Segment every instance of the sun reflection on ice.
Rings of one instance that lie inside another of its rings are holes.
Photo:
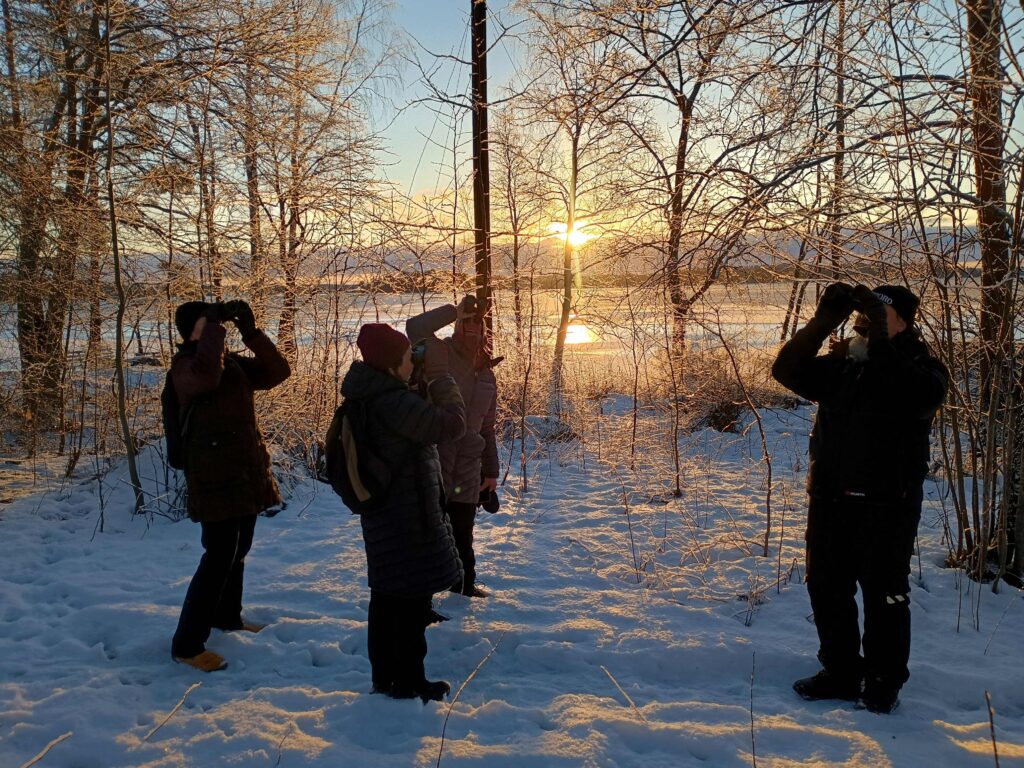
[[[595,340],[594,334],[583,323],[573,323],[567,328],[566,344],[579,344],[590,343]]]
[[[566,344],[580,344],[591,343],[597,340],[597,336],[592,332],[586,324],[573,315],[570,319],[569,325],[567,329]]]

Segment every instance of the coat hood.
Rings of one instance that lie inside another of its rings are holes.
[[[393,390],[408,390],[408,385],[392,375],[380,371],[358,360],[352,363],[342,382],[341,393],[343,397],[354,399],[366,399]]]

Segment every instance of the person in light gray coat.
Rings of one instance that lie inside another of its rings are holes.
[[[497,396],[496,380],[485,347],[483,315],[474,296],[466,296],[458,306],[449,304],[415,316],[406,322],[407,335],[413,344],[426,340],[425,372],[448,371],[457,384],[466,406],[466,431],[460,439],[439,444],[438,448],[447,503],[446,507],[464,569],[464,577],[458,592],[471,597],[486,597],[487,593],[476,584],[476,559],[473,547],[475,517],[482,493],[492,493],[496,490],[499,467],[495,433],[495,419]],[[455,322],[453,336],[443,340],[437,338],[436,331]]]

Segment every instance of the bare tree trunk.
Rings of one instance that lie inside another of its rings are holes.
[[[834,160],[832,192],[828,216],[828,240],[830,253],[832,279],[838,279],[841,254],[843,206],[845,174],[845,142],[846,120],[845,94],[846,90],[845,68],[846,64],[846,36],[847,14],[845,0],[838,0],[836,4],[838,16],[837,32],[835,38],[836,74],[836,87],[834,129]]]
[[[1008,554],[1007,543],[1017,539],[1016,533],[1010,530],[1008,500],[1010,476],[1003,472],[1001,504],[996,498],[997,476],[1002,468],[998,457],[1012,450],[1012,435],[1006,424],[1010,409],[1006,408],[1012,388],[1014,355],[1012,337],[1010,269],[1010,217],[1007,211],[1007,193],[1002,105],[1002,81],[1001,40],[1003,29],[1001,0],[968,0],[965,4],[970,62],[969,96],[972,106],[970,118],[973,137],[972,148],[976,186],[977,234],[980,252],[982,293],[979,329],[982,348],[980,356],[980,398],[990,417],[985,424],[986,466],[986,534],[981,543],[984,548],[994,535],[1000,559],[1000,573],[1004,569]],[[979,577],[984,569],[984,556],[977,561]]]
[[[215,167],[212,159],[211,132],[208,111],[209,104],[205,104],[201,119],[194,117],[191,106],[187,106],[192,137],[195,148],[198,173],[199,199],[200,208],[197,221],[198,253],[200,263],[205,263],[210,287],[215,300],[222,301],[222,275],[218,252],[216,232],[216,198]]]
[[[514,222],[512,250],[512,274],[513,306],[516,348],[521,350],[523,342],[523,308],[521,290],[520,257],[520,235]]]
[[[570,176],[568,186],[566,230],[563,244],[562,295],[560,315],[556,338],[549,389],[548,419],[561,419],[564,414],[564,383],[563,360],[568,328],[572,310],[574,281],[573,277],[574,249],[571,235],[574,231],[576,220],[576,204],[579,164],[579,136],[577,131],[571,138]]]
[[[676,148],[675,164],[671,182],[668,251],[668,258],[666,264],[666,276],[672,313],[673,341],[670,353],[681,361],[685,355],[686,339],[686,328],[691,304],[683,299],[680,273],[681,265],[681,248],[683,217],[683,187],[685,179],[687,151],[690,125],[692,116],[692,102],[683,95],[677,95],[681,120]]]
[[[173,176],[170,184],[168,209],[167,214],[167,227],[166,240],[168,252],[167,273],[173,275],[175,263],[175,247],[174,228],[175,224],[174,211],[176,196],[176,184]],[[174,297],[170,280],[166,280],[165,286],[167,337],[169,354],[173,357],[177,333],[174,320],[175,309],[174,304]]]
[[[983,346],[980,390],[984,397],[992,390],[999,362],[1010,359],[1011,349],[1010,287],[1008,281],[1010,232],[1006,198],[1007,191],[1004,164],[1004,142],[1001,91],[1003,78],[1000,46],[1002,30],[1002,0],[968,0],[965,4],[971,68],[969,93],[972,104],[971,121],[976,188],[978,227],[982,273],[982,293],[980,333]]]
[[[17,190],[15,231],[17,240],[17,319],[24,423],[33,434],[59,426],[63,419],[63,390],[65,365],[64,332],[69,314],[74,267],[84,204],[83,168],[88,159],[80,157],[82,135],[91,153],[92,131],[79,129],[77,118],[78,96],[78,72],[103,71],[93,52],[87,56],[68,35],[60,37],[64,73],[55,90],[53,113],[46,130],[41,150],[27,147],[27,127],[23,121],[17,55],[17,42],[9,0],[2,3],[5,32],[5,55],[10,96],[9,134],[5,137]],[[59,204],[54,193],[54,169],[61,151],[68,153],[66,183]],[[55,257],[47,260],[48,229],[53,216],[62,204],[70,214],[59,218],[60,234],[55,245]],[[68,23],[65,7],[49,7],[49,21],[59,28]],[[68,131],[63,139],[58,135],[62,118]],[[98,22],[94,11],[91,27],[94,33]]]
[[[105,0],[104,7],[105,34],[104,38],[106,66],[106,86],[107,158],[106,179],[114,279],[118,302],[115,332],[115,374],[118,416],[127,456],[131,486],[134,492],[134,510],[137,515],[144,509],[144,496],[136,461],[136,446],[127,415],[126,386],[123,361],[123,328],[126,305],[126,296],[122,280],[114,186],[113,179],[115,137],[111,97],[110,0]]]
[[[284,355],[294,362],[297,346],[295,323],[298,299],[299,240],[299,206],[297,181],[293,173],[293,187],[287,207],[287,236],[284,254],[283,275],[284,281],[282,303],[278,331],[279,343]],[[293,172],[297,172],[297,167],[293,166]]]
[[[259,189],[259,174],[257,162],[256,123],[251,74],[244,83],[244,111],[242,133],[243,162],[246,178],[246,191],[248,210],[249,247],[250,269],[250,303],[258,322],[262,323],[265,312],[265,271],[261,225],[261,203]],[[247,65],[247,72],[252,68]]]
[[[217,157],[210,120],[210,110],[208,104],[204,110],[203,127],[204,154],[208,163],[204,188],[204,198],[203,213],[206,230],[207,255],[209,260],[211,281],[214,298],[218,301],[224,301],[223,286],[223,269],[216,226],[216,213],[218,201]]]
[[[301,155],[303,108],[303,95],[297,90],[292,94],[290,136],[288,142],[288,175],[287,190],[279,195],[279,211],[281,218],[283,295],[278,327],[278,340],[283,354],[294,363],[297,350],[296,321],[298,298],[298,284],[301,250],[304,234],[302,224],[303,159]],[[301,68],[300,54],[294,53],[292,63],[293,71],[297,73]]]
[[[807,238],[802,236],[794,270],[793,281],[781,330],[780,341],[784,342],[796,331],[799,319],[800,300],[802,296],[801,287],[802,267],[807,254]]]

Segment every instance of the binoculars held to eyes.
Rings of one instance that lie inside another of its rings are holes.
[[[425,361],[427,346],[426,340],[420,340],[412,347],[411,360],[415,368],[421,368]]]
[[[238,300],[208,303],[206,313],[206,315],[209,319],[221,322],[237,320],[242,313],[246,302]]]
[[[469,294],[464,297],[459,308],[464,313],[469,313],[473,315],[474,320],[478,323],[483,324],[487,309],[487,302],[480,302],[475,295]]]

